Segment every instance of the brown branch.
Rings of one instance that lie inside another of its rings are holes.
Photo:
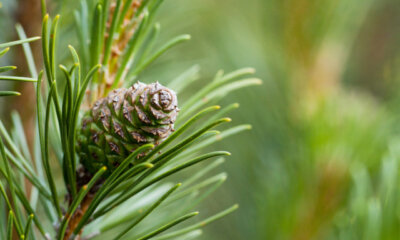
[[[71,218],[68,224],[66,232],[64,236],[64,240],[68,240],[80,222],[83,216],[87,210],[91,203],[94,197],[94,194],[90,193],[84,198],[80,206],[75,212]],[[83,230],[80,230],[82,231],[78,234],[80,235]],[[65,216],[67,218],[71,216]],[[79,235],[78,238],[79,240]]]

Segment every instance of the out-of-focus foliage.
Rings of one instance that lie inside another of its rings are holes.
[[[395,156],[390,162],[385,156],[394,156],[388,147],[397,132],[396,115],[400,41],[398,29],[400,6],[396,1],[318,0],[297,0],[203,1],[170,1],[161,19],[167,19],[171,24],[163,27],[171,30],[167,35],[182,31],[191,33],[194,41],[184,46],[178,54],[166,56],[164,62],[159,62],[160,72],[192,64],[187,60],[196,56],[202,63],[202,70],[211,73],[217,67],[231,69],[241,66],[254,66],[265,84],[258,89],[245,90],[233,96],[241,100],[241,114],[233,117],[239,121],[250,121],[254,127],[254,131],[227,143],[233,151],[234,158],[230,172],[229,189],[217,196],[210,202],[210,206],[218,206],[220,199],[232,198],[241,202],[239,213],[213,227],[214,233],[203,239],[365,239],[367,235],[374,239],[392,239],[399,236],[396,226],[400,222],[394,213],[400,211],[395,202],[399,194],[397,174],[384,172],[396,166]],[[179,19],[184,23],[179,25],[173,24]],[[179,14],[169,14],[178,8]]]

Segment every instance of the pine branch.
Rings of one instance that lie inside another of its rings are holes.
[[[35,142],[33,155],[23,148],[28,144],[17,115],[13,115],[13,122],[16,129],[10,137],[5,127],[0,123],[1,171],[6,183],[0,183],[0,188],[4,202],[10,212],[7,229],[0,229],[10,237],[15,229],[21,239],[36,238],[37,234],[46,239],[77,239],[81,237],[85,228],[89,234],[101,234],[110,229],[122,226],[115,239],[125,238],[146,239],[157,237],[172,238],[192,232],[197,233],[200,225],[196,224],[159,237],[163,232],[195,216],[199,212],[185,213],[190,211],[225,182],[227,175],[223,173],[204,179],[211,171],[225,161],[219,157],[231,155],[225,151],[200,152],[214,143],[239,132],[250,129],[250,125],[241,125],[222,131],[214,129],[232,120],[225,116],[232,110],[238,108],[238,104],[232,104],[220,110],[220,106],[207,106],[208,103],[215,103],[231,91],[245,87],[260,84],[259,78],[241,78],[253,74],[254,70],[249,68],[236,71],[229,74],[218,73],[215,79],[182,104],[182,110],[179,110],[176,92],[158,83],[135,83],[135,79],[142,74],[163,54],[175,46],[190,39],[189,35],[180,35],[164,43],[159,47],[155,47],[161,28],[159,24],[152,21],[163,0],[101,0],[93,2],[82,1],[80,11],[75,14],[79,36],[82,40],[76,49],[69,44],[70,60],[60,61],[57,56],[62,46],[58,46],[59,26],[64,26],[60,14],[52,18],[47,12],[45,1],[42,1],[42,52],[44,69],[37,74],[31,51],[27,43],[40,38],[26,38],[23,28],[16,26],[21,40],[0,45],[0,57],[12,46],[22,43],[32,77],[7,76],[1,75],[0,80],[36,82],[37,137]],[[196,65],[168,84],[180,92],[189,87],[199,78],[199,69]],[[209,159],[209,164],[191,177],[179,173]],[[127,211],[122,218],[110,217],[123,210],[125,205],[146,209],[142,212]],[[24,177],[32,183],[32,194],[29,201],[24,186],[18,185]],[[237,205],[206,220],[204,224],[222,217],[236,209]],[[181,178],[184,186],[169,183],[170,176]],[[170,206],[179,206],[175,214],[164,216]],[[57,167],[61,168],[64,188],[60,186]],[[15,66],[0,67],[0,72],[13,71]],[[0,96],[17,95],[17,92],[1,91]],[[155,219],[151,226],[144,226],[147,219]],[[41,214],[38,210],[44,209],[47,214]],[[64,193],[66,201],[59,199]],[[55,228],[48,227],[49,223],[54,224]],[[143,207],[137,204],[143,200]],[[162,190],[168,184],[168,190]]]

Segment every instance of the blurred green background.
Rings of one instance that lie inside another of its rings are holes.
[[[400,239],[400,145],[398,121],[400,110],[400,0],[245,0],[165,0],[158,18],[162,26],[162,40],[183,33],[191,34],[193,40],[178,47],[164,55],[143,76],[143,81],[167,82],[194,64],[199,64],[203,81],[190,88],[194,93],[220,69],[228,71],[247,66],[257,68],[256,75],[263,79],[264,85],[242,90],[228,96],[221,104],[226,105],[232,102],[240,102],[240,108],[231,114],[235,123],[251,123],[253,129],[220,143],[220,148],[232,151],[232,157],[223,165],[230,179],[205,202],[205,209],[211,213],[237,202],[241,205],[239,210],[205,229],[202,239],[212,240],[277,239]],[[73,1],[54,1],[53,8],[64,16],[64,35],[61,41],[77,41],[69,16]],[[3,18],[21,21],[21,8],[16,6],[14,1],[4,1],[0,12],[0,27],[4,29],[12,25],[4,23]],[[35,1],[22,0],[17,2],[21,7],[31,1],[38,14],[23,24],[31,35],[38,34],[33,20],[40,21],[40,14]],[[0,41],[14,39],[11,26],[9,36],[1,35]],[[8,61],[18,61],[18,53],[14,53],[15,58]],[[8,112],[6,107],[2,107],[4,115]]]
[[[257,68],[257,75],[264,80],[263,86],[245,89],[228,97],[224,102],[238,101],[242,106],[232,116],[235,122],[253,124],[253,130],[234,137],[222,144],[234,154],[225,166],[230,177],[224,187],[208,201],[209,209],[217,209],[229,202],[240,202],[239,211],[216,223],[205,234],[204,239],[400,239],[399,226],[399,195],[397,125],[400,59],[400,1],[320,0],[274,0],[182,1],[167,1],[160,17],[165,35],[187,32],[193,35],[193,40],[164,58],[164,62],[159,62],[160,74],[188,65],[199,62],[204,76],[211,76],[220,68],[229,71],[240,67],[251,66]]]

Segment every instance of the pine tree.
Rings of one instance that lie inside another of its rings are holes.
[[[9,132],[0,121],[0,175],[1,205],[9,210],[9,214],[0,213],[0,239],[9,239],[13,237],[21,239],[84,239],[88,238],[107,239],[188,239],[198,236],[205,225],[228,214],[238,207],[235,205],[215,215],[179,229],[167,230],[197,215],[193,209],[225,181],[227,175],[223,173],[206,178],[210,171],[220,165],[229,153],[225,151],[201,152],[207,147],[211,148],[216,141],[250,128],[247,124],[236,126],[220,131],[212,129],[231,120],[223,116],[239,105],[233,104],[221,109],[218,105],[210,106],[234,90],[261,83],[259,79],[245,77],[255,72],[249,67],[225,75],[221,70],[210,83],[178,106],[179,93],[190,87],[198,72],[197,68],[191,68],[164,87],[155,81],[148,84],[138,82],[141,72],[166,51],[177,44],[190,39],[188,35],[178,36],[155,51],[153,44],[160,28],[153,18],[162,1],[158,0],[114,0],[82,1],[81,9],[76,14],[78,37],[82,39],[77,49],[69,45],[70,59],[63,60],[65,66],[56,61],[57,50],[66,48],[57,45],[59,16],[51,17],[47,13],[45,1],[42,1],[43,28],[41,37],[44,69],[37,75],[28,42],[38,40],[38,37],[26,38],[22,28],[17,29],[21,40],[0,45],[0,56],[8,51],[8,46],[23,44],[32,77],[0,76],[0,80],[29,81],[36,83],[36,114],[37,136],[32,146],[35,154],[31,155],[18,114],[12,116],[14,128]],[[205,160],[209,163],[192,175],[176,174]],[[176,175],[183,183],[171,183],[170,175]],[[32,185],[32,194],[28,195],[25,179]],[[1,95],[16,95],[19,93],[2,91]],[[1,67],[1,71],[10,70],[15,67]],[[58,176],[62,172],[64,187]]]

